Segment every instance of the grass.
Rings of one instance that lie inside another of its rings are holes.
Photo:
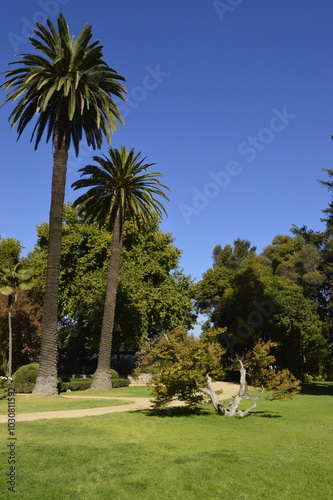
[[[266,497],[272,500],[312,500],[316,498],[331,500],[333,481],[332,383],[321,384],[307,384],[304,393],[289,401],[260,402],[257,409],[247,418],[240,420],[218,416],[209,405],[193,412],[180,408],[157,414],[146,411],[124,413],[74,419],[57,419],[45,421],[23,422],[17,424],[17,493],[20,500],[40,498],[44,500],[120,499],[133,500],[205,499],[237,498],[241,500],[258,500]],[[8,452],[4,444],[0,450],[1,475],[0,496],[5,487]],[[7,437],[6,424],[0,426],[4,443]]]
[[[127,386],[129,387],[116,388],[109,391],[105,390],[89,389],[82,391],[73,391],[70,396],[81,396],[88,395],[86,396],[113,397],[141,397],[150,398],[152,397],[150,392],[146,386]]]
[[[79,399],[68,399],[61,396],[57,397],[51,396],[36,396],[28,394],[30,395],[16,395],[16,413],[27,413],[51,411],[90,408],[112,406],[116,406],[130,403],[130,401],[113,399],[107,400]],[[7,414],[8,408],[7,399],[3,400],[0,400],[0,414]]]

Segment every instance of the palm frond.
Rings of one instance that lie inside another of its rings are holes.
[[[32,131],[31,140],[35,140],[36,149],[46,129],[46,140],[57,137],[66,138],[65,143],[68,148],[73,144],[75,152],[79,154],[79,143],[84,134],[89,146],[100,148],[104,135],[109,143],[111,135],[123,121],[117,105],[114,100],[114,95],[125,101],[126,89],[122,83],[125,79],[106,63],[103,58],[102,47],[99,40],[92,42],[91,25],[85,25],[75,40],[71,35],[65,17],[61,13],[55,27],[49,19],[45,26],[37,22],[34,35],[29,39],[37,54],[20,53],[20,60],[9,63],[17,66],[5,71],[5,80],[0,86],[6,93],[2,106],[9,102],[18,102],[8,118],[12,127],[17,126],[18,138],[33,119],[35,114],[39,115]]]
[[[81,177],[72,184],[73,190],[90,188],[75,200],[74,205],[79,207],[80,215],[88,221],[96,221],[101,226],[105,226],[111,229],[115,218],[116,211],[120,205],[130,218],[147,220],[156,215],[160,217],[167,213],[159,198],[170,201],[164,191],[169,189],[157,179],[163,175],[158,172],[146,173],[147,169],[156,164],[152,163],[145,163],[146,158],[141,158],[141,153],[135,154],[134,149],[127,151],[123,145],[120,150],[109,147],[108,156],[94,156],[93,159],[98,165],[88,165],[80,169]]]

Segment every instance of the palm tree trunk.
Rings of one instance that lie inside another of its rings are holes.
[[[43,316],[43,320],[41,342],[40,365],[35,387],[33,393],[39,395],[57,395],[57,334],[58,312],[58,297],[60,266],[61,250],[63,209],[65,190],[68,150],[63,144],[61,147],[55,147],[53,155],[53,164],[52,187],[51,202],[49,222],[49,244],[45,292],[44,297]]]
[[[8,377],[11,377],[12,375],[12,320],[12,314],[11,307],[9,307],[8,312],[8,318],[9,338],[9,345],[8,364]]]
[[[110,261],[109,265],[107,286],[103,317],[101,336],[97,369],[94,375],[94,379],[92,385],[93,388],[110,390],[112,387],[110,376],[111,354],[113,330],[114,324],[118,279],[120,266],[121,254],[123,242],[123,229],[124,217],[123,208],[120,204],[118,208],[114,226]]]

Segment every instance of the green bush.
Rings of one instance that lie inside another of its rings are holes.
[[[68,382],[59,382],[58,386],[59,392],[76,391],[83,391],[90,388],[92,383],[92,379],[72,379]],[[130,384],[128,379],[122,379],[118,378],[112,380],[112,388],[126,387]]]
[[[14,373],[13,378],[13,383],[16,384],[31,384],[35,385],[39,367],[39,363],[30,363],[32,364],[22,366]]]
[[[5,389],[0,389],[0,400],[5,399],[6,399],[7,395],[7,390]]]
[[[34,389],[35,383],[18,383],[16,384],[15,385],[15,392],[16,394],[21,393],[32,393],[33,389]]]
[[[112,382],[112,388],[126,387],[130,385],[130,383],[128,379],[122,379],[118,378],[120,379],[113,379]]]
[[[72,379],[71,381],[67,382],[60,382],[58,385],[59,392],[74,391],[82,391],[90,388],[92,383],[92,379]]]
[[[111,378],[112,380],[119,379],[119,375],[117,371],[113,369],[110,369]]]

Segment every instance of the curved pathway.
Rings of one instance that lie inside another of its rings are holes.
[[[65,395],[61,397],[77,399],[79,398],[86,399],[120,399],[126,401],[133,401],[129,404],[115,406],[67,410],[62,410],[33,413],[21,413],[16,414],[16,422],[29,421],[44,419],[69,418],[75,418],[87,416],[96,416],[110,413],[114,413],[128,411],[142,410],[151,409],[152,407],[150,398],[120,397],[113,397],[73,396]],[[222,389],[223,393],[219,399],[228,399],[237,394],[239,388],[238,384],[226,382],[215,382],[213,385],[216,391]],[[183,406],[185,403],[181,401],[174,401],[168,406]],[[8,421],[7,415],[0,415],[0,423],[4,423]]]

